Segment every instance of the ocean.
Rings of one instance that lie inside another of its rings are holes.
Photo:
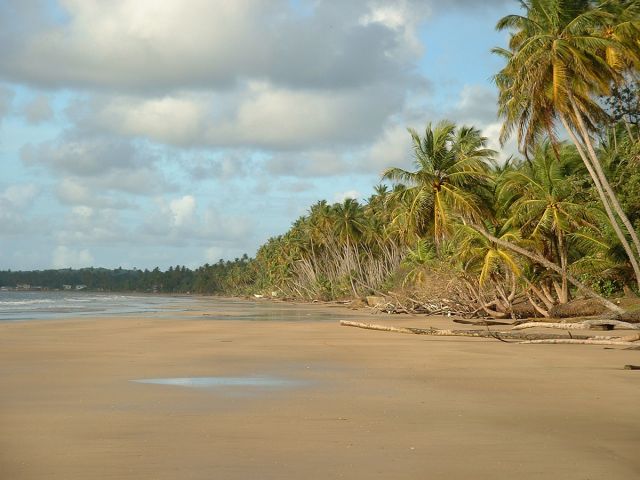
[[[287,321],[296,322],[313,320],[336,321],[340,310],[332,311],[326,308],[314,308],[310,304],[304,307],[267,301],[244,300],[210,296],[201,296],[122,293],[104,293],[77,291],[0,291],[0,321],[56,319],[78,317],[102,317],[122,315],[168,315],[180,317],[179,312],[203,312],[195,317],[204,320],[275,321]]]
[[[47,319],[84,316],[100,316],[153,313],[168,308],[188,308],[194,304],[194,298],[183,296],[107,293],[103,293],[76,291],[0,291],[0,321],[39,319]]]

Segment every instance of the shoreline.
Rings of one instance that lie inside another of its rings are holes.
[[[197,310],[159,315],[45,320],[0,324],[0,381],[4,385],[0,405],[0,469],[8,479],[67,479],[104,478],[205,479],[390,478],[495,478],[632,479],[640,474],[640,461],[637,457],[640,387],[636,372],[620,369],[626,363],[638,363],[638,352],[589,346],[517,345],[479,339],[400,335],[340,327],[337,322],[344,317],[372,320],[370,313],[325,305],[280,305],[305,320],[234,321],[233,315],[247,314],[247,306],[229,307],[230,319],[206,320],[216,301]],[[288,379],[295,383],[284,388],[232,387],[203,389],[136,383],[132,380],[188,377]],[[401,326],[450,326],[447,318],[380,315],[380,322]],[[335,322],[314,318],[313,313],[325,311]],[[260,310],[260,301],[248,310]]]

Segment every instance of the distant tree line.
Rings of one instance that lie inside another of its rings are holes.
[[[64,289],[65,284],[74,289],[79,285],[85,286],[88,291],[115,291],[163,293],[237,294],[246,292],[255,277],[251,272],[252,265],[249,258],[246,254],[232,261],[220,260],[212,265],[206,264],[194,270],[178,265],[163,271],[156,267],[152,270],[128,269],[85,268],[79,269],[56,269],[32,271],[14,271],[8,270],[0,271],[0,287],[14,288],[18,285],[29,285],[33,288],[38,287],[51,290]]]

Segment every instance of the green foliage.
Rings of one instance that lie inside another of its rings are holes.
[[[195,270],[178,265],[163,272],[157,266],[154,270],[88,268],[33,271],[0,271],[0,286],[12,288],[19,284],[26,284],[47,289],[63,289],[66,284],[74,288],[79,284],[92,291],[129,291],[155,293],[185,293],[230,294],[244,293],[252,288],[254,275],[254,264],[245,254],[241,259],[226,262],[221,260],[215,265],[205,265]]]

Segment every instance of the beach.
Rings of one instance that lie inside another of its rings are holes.
[[[451,327],[449,318],[374,315],[333,306],[278,305],[296,312],[283,320],[272,314],[268,321],[246,320],[247,308],[258,319],[261,314],[245,302],[225,309],[225,318],[211,319],[216,300],[202,301],[197,308],[142,315],[73,318],[0,323],[0,478],[13,480],[34,479],[425,479],[631,479],[640,478],[640,371],[623,370],[624,364],[640,364],[640,352],[599,346],[527,345],[472,338],[441,338],[370,331],[338,326],[341,318],[400,326]],[[177,384],[139,383],[159,379],[183,379]],[[200,386],[194,379],[213,379],[218,383]]]

